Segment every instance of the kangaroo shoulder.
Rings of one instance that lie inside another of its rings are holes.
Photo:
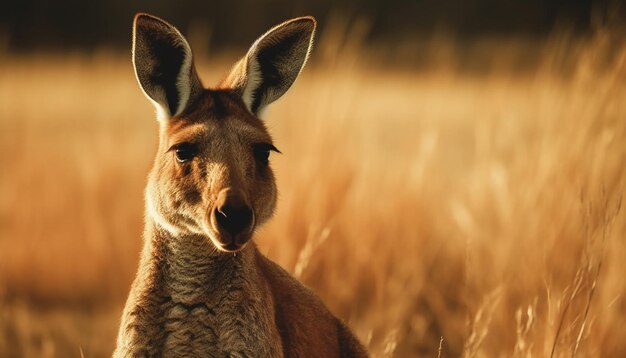
[[[275,311],[276,315],[275,319],[281,335],[286,356],[309,356],[313,355],[333,357],[366,357],[367,353],[358,340],[343,323],[330,312],[319,297],[310,289],[303,285],[277,264],[259,254],[258,261],[259,267],[268,283],[274,299]],[[309,347],[314,347],[315,351],[308,351]]]

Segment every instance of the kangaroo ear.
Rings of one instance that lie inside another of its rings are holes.
[[[193,62],[192,52],[188,43],[176,28],[159,18],[146,14],[139,13],[135,16],[133,27],[133,42],[132,53],[133,63],[137,79],[144,93],[155,105],[159,119],[164,120],[182,113],[187,107],[201,92],[203,87],[197,75]]]
[[[316,22],[313,17],[300,17],[285,22],[271,29],[254,42],[245,57],[240,60],[220,86],[233,88],[241,95],[245,104],[252,113],[257,114],[266,106],[279,98],[289,89],[296,79],[304,66],[312,46]]]

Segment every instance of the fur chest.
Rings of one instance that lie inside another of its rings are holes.
[[[273,318],[267,313],[268,307],[263,306],[263,301],[249,292],[231,287],[218,297],[191,304],[171,300],[163,305],[163,322],[164,340],[162,350],[163,356],[180,357],[282,357],[282,347],[276,346],[278,333],[273,323]]]
[[[179,254],[176,261],[168,263],[165,274],[164,291],[166,296],[161,302],[162,327],[164,335],[162,350],[164,356],[205,357],[278,357],[282,356],[279,335],[274,322],[273,298],[262,287],[263,279],[246,264],[247,255],[227,256],[207,261],[188,256],[183,257]]]

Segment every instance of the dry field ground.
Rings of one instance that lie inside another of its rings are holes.
[[[510,42],[480,44],[480,54],[461,57],[455,41],[425,46],[419,68],[396,69],[363,61],[368,51],[320,43],[319,52],[293,89],[267,112],[267,122],[283,154],[272,158],[281,194],[275,218],[260,231],[256,239],[262,251],[316,290],[335,314],[345,319],[377,357],[431,356],[524,357],[535,356],[626,357],[626,210],[620,210],[626,170],[626,47],[613,34],[600,32],[587,40],[558,35],[531,48],[536,52],[530,56]],[[152,109],[136,85],[128,55],[105,52],[88,55],[0,56],[0,357],[103,357],[111,353],[121,309],[137,264],[143,220],[142,191],[156,146],[157,128]],[[199,70],[206,83],[216,82],[236,57],[199,58]],[[479,67],[464,65],[489,59]]]

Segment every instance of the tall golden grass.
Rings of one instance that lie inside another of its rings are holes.
[[[318,292],[333,312],[347,321],[376,357],[438,356],[626,356],[626,219],[621,204],[626,167],[626,48],[609,33],[602,32],[583,40],[561,35],[534,47],[534,63],[517,70],[529,55],[504,43],[482,43],[482,57],[490,59],[479,71],[469,70],[455,59],[460,50],[453,40],[424,47],[424,57],[432,59],[417,70],[361,65],[368,51],[320,43],[320,51],[292,90],[267,112],[267,122],[283,155],[272,156],[281,195],[275,217],[256,238],[261,250]],[[142,191],[156,145],[157,128],[152,109],[137,87],[128,57],[105,52],[92,55],[4,57],[0,61],[0,356],[108,356],[112,351],[119,315],[136,267],[141,240],[143,210]],[[235,58],[201,58],[198,69],[207,83],[216,82]]]

